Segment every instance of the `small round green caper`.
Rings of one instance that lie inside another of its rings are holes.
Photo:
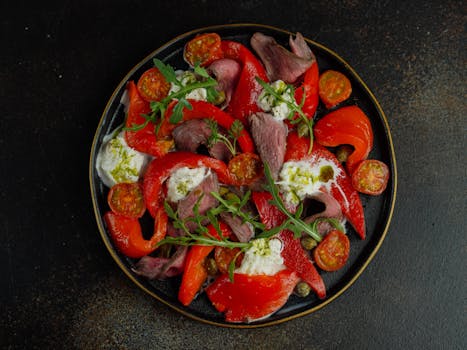
[[[302,247],[306,250],[310,250],[317,246],[317,242],[313,238],[309,236],[304,236],[306,237],[301,238],[301,243]]]
[[[218,271],[218,268],[215,259],[211,258],[207,258],[205,261],[205,267],[207,271],[208,275],[213,276],[217,275]]]
[[[295,290],[295,292],[298,296],[303,297],[304,297],[308,296],[311,290],[310,286],[305,282],[300,282],[296,285]]]

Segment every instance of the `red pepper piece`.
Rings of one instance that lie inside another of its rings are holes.
[[[358,106],[347,106],[338,109],[326,115],[315,124],[314,129],[314,135],[317,142],[324,146],[333,147],[344,144],[348,144],[353,146],[354,150],[349,156],[346,163],[346,167],[351,175],[356,165],[361,161],[366,159],[373,146],[373,133],[370,121],[363,111]]]
[[[235,182],[229,172],[226,164],[219,160],[203,155],[187,152],[170,152],[160,158],[153,159],[148,166],[144,177],[143,186],[143,192],[147,208],[150,214],[154,217],[158,210],[163,205],[162,185],[166,179],[170,176],[172,172],[182,167],[198,168],[202,166],[210,168],[215,171],[221,183],[228,184],[234,184]]]
[[[307,115],[309,119],[313,118],[319,103],[319,71],[317,61],[315,60],[305,73],[304,77],[304,81],[300,87],[296,89],[295,94],[295,98],[296,102],[300,105],[303,99],[303,93],[305,93],[305,99],[302,111]]]
[[[130,218],[119,215],[109,211],[104,215],[104,219],[109,229],[112,238],[118,250],[123,254],[131,258],[140,258],[153,252],[157,243],[165,237],[166,233],[168,217],[162,207],[161,210],[156,211],[155,218],[154,233],[150,240],[144,239],[139,221],[137,218]]]
[[[137,131],[125,131],[125,139],[128,145],[138,151],[158,157],[168,152],[168,151],[173,145],[173,140],[157,140],[155,135],[153,123],[148,123],[145,127]],[[130,81],[127,85],[127,89],[129,96],[129,105],[128,114],[125,126],[129,128],[133,127],[135,125],[143,125],[147,120],[141,115],[151,113],[149,102],[145,101],[140,95],[134,82]]]
[[[187,306],[191,303],[207,278],[208,274],[204,264],[205,259],[214,248],[214,246],[193,245],[189,250],[186,257],[184,270],[178,296],[179,301],[184,305]],[[219,222],[220,228],[223,236],[225,237],[229,236],[231,232],[229,227],[224,222]],[[210,235],[220,240],[220,238],[214,226],[210,225],[207,227]]]
[[[315,292],[319,298],[323,298],[327,295],[324,283],[305,250],[303,249],[299,240],[294,238],[292,232],[285,230],[279,233],[278,238],[283,242],[283,246],[281,254],[284,260],[284,265],[288,268],[298,273],[299,277],[305,281]],[[268,230],[283,223],[286,218],[285,214],[281,212],[278,208],[271,204],[272,196],[269,192],[253,192],[252,197],[254,203],[258,210],[262,222]]]
[[[365,224],[363,207],[358,192],[352,187],[351,179],[347,174],[345,170],[334,154],[316,142],[313,143],[312,153],[308,155],[309,139],[305,137],[299,137],[296,132],[291,132],[288,136],[287,143],[288,147],[285,156],[285,162],[293,160],[297,161],[304,160],[309,160],[312,164],[320,159],[325,159],[332,163],[335,167],[339,169],[339,174],[330,188],[330,194],[339,202],[342,211],[344,215],[357,232],[361,239],[365,239]]]
[[[261,221],[265,226],[265,228],[269,230],[282,224],[286,219],[286,215],[282,212],[275,206],[270,203],[272,199],[272,195],[268,192],[256,192],[255,190],[252,194],[252,199],[258,211]]]
[[[285,269],[272,276],[266,275],[256,275],[234,274],[234,283],[230,281],[228,274],[224,274],[220,276],[206,289],[206,293],[216,309],[221,312],[225,312],[225,318],[227,322],[252,322],[266,317],[280,309],[287,301],[299,279],[295,272]]]
[[[278,237],[283,243],[283,248],[281,254],[284,260],[284,265],[288,268],[298,273],[299,277],[305,281],[310,286],[320,299],[326,298],[326,288],[322,279],[311,260],[308,254],[302,246],[299,239],[295,239],[292,232],[287,230],[285,230],[280,233]]]
[[[216,121],[218,125],[228,130],[232,125],[235,120],[231,115],[212,104],[207,102],[189,99],[192,109],[184,108],[183,111],[183,121],[194,119],[202,119],[207,118]],[[178,124],[172,124],[169,120],[173,110],[174,104],[169,106],[158,134],[158,138],[168,137]],[[244,128],[237,140],[239,145],[243,152],[254,153],[255,151],[255,147],[252,139],[248,131]]]
[[[238,82],[227,110],[232,116],[240,120],[245,125],[247,125],[248,118],[251,114],[261,111],[257,104],[257,100],[262,90],[261,86],[256,80],[256,76],[264,81],[269,82],[264,66],[262,64],[250,50],[240,43],[232,41],[222,41],[221,46],[224,53],[224,57],[236,60],[242,64],[242,70],[240,74]]]

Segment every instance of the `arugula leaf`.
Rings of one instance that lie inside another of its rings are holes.
[[[176,76],[175,70],[169,65],[164,64],[160,59],[154,58],[153,61],[154,64],[165,78],[168,82],[173,83],[179,86],[181,85]]]

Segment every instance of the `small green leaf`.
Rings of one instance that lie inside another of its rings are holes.
[[[153,60],[154,64],[168,82],[173,83],[177,85],[180,85],[180,83],[177,79],[176,74],[173,68],[169,65],[164,64],[160,59],[154,58]]]

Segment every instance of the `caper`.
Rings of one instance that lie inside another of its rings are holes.
[[[349,145],[344,144],[344,145],[339,146],[336,151],[336,156],[339,162],[343,163],[347,161],[348,157],[353,151],[353,147]]]
[[[213,276],[217,275],[218,271],[218,268],[215,259],[211,258],[207,258],[205,261],[205,267],[208,274],[208,275]]]
[[[308,296],[311,290],[310,286],[305,282],[300,282],[296,285],[295,290],[295,292],[298,296],[303,297],[304,297]]]
[[[218,91],[218,93],[214,101],[212,102],[216,105],[219,105],[223,103],[225,101],[226,97],[225,92],[223,91]]]
[[[302,247],[306,250],[310,250],[317,246],[317,244],[316,240],[309,236],[306,236],[301,239],[301,243]]]

